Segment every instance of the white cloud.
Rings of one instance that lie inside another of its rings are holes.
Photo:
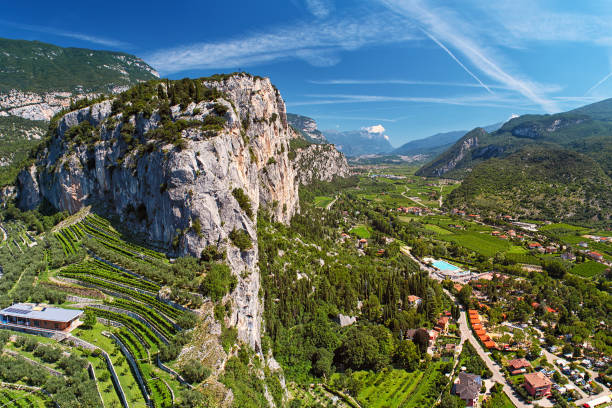
[[[380,124],[376,125],[375,125],[368,127],[362,127],[362,130],[364,130],[368,132],[369,133],[382,134],[385,130],[385,128]]]
[[[430,7],[419,0],[379,0],[384,4],[399,14],[418,24],[431,35],[432,39],[448,53],[448,49],[442,46],[441,40],[462,54],[482,73],[514,90],[549,112],[554,112],[559,110],[555,102],[549,98],[538,88],[537,84],[527,79],[520,78],[518,75],[512,74],[498,62],[494,52],[479,43],[478,38],[469,37],[466,33],[473,33],[478,32],[478,28],[465,19],[445,8],[439,7]]]
[[[515,97],[498,94],[493,95],[489,94],[442,97],[415,97],[409,96],[405,97],[399,96],[352,94],[308,94],[307,98],[317,98],[317,99],[292,102],[288,102],[287,106],[293,107],[300,106],[357,103],[370,103],[393,102],[437,104],[464,106],[507,108],[519,109],[530,111],[541,111],[541,109],[534,107],[534,105],[526,104],[524,100],[519,100]]]
[[[462,87],[469,88],[480,88],[483,86],[479,83],[459,82],[431,81],[423,80],[389,79],[333,79],[329,80],[310,80],[309,82],[313,84],[324,85],[391,85],[422,86]],[[555,84],[538,84],[538,88],[546,92],[560,92],[563,88]],[[485,83],[486,87],[491,89],[510,90],[512,89],[503,84],[497,84]]]
[[[610,21],[612,17],[612,9],[609,2],[589,2],[590,14],[576,10],[570,12],[554,10],[563,2],[549,2],[546,9],[544,3],[530,0],[498,0],[493,2],[486,0],[471,0],[471,5],[484,13],[489,24],[483,25],[486,34],[500,44],[508,46],[523,47],[526,41],[567,42],[581,42],[608,46],[612,44],[612,33],[610,29]]]
[[[333,4],[327,1],[323,0],[306,0],[306,6],[313,15],[318,18],[323,18],[327,17],[330,13],[332,8],[333,8]]]
[[[130,44],[120,41],[110,39],[76,32],[66,31],[49,27],[17,23],[4,20],[0,20],[0,25],[8,26],[23,30],[30,31],[76,39],[113,48],[129,47]]]
[[[410,25],[406,25],[405,21],[392,13],[386,11],[382,13],[370,13],[362,16],[348,17],[340,20],[329,19],[316,23],[298,23],[219,42],[205,42],[159,50],[147,56],[146,60],[159,71],[165,74],[179,72],[191,69],[218,69],[244,67],[293,58],[302,59],[316,66],[327,66],[335,64],[339,61],[338,52],[345,50],[354,50],[367,45],[377,45],[412,40],[420,36]],[[388,24],[381,24],[382,20]]]
[[[383,136],[385,140],[390,141],[390,139],[388,135],[385,135]]]

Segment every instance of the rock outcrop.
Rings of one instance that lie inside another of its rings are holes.
[[[147,141],[148,131],[159,129],[162,121],[159,110],[146,115],[142,111],[123,119],[123,113],[113,113],[113,101],[108,100],[66,114],[59,121],[56,132],[35,165],[21,172],[18,179],[19,188],[18,201],[22,209],[33,208],[44,198],[58,209],[73,213],[88,204],[119,218],[122,224],[147,241],[176,255],[199,255],[204,248],[213,244],[226,250],[228,263],[238,279],[237,287],[231,295],[232,307],[231,323],[237,327],[239,338],[258,351],[260,345],[262,306],[258,265],[256,214],[262,206],[278,221],[287,223],[299,207],[297,166],[289,157],[289,140],[296,135],[287,123],[284,101],[268,79],[257,78],[244,74],[237,74],[214,81],[209,79],[204,85],[217,90],[221,96],[216,99],[171,106],[169,114],[172,121],[206,122],[208,116],[216,117],[221,110],[225,125],[214,135],[200,127],[190,127],[181,131],[180,145]],[[95,133],[97,141],[88,144],[76,143],[70,138],[81,125]],[[250,248],[239,249],[230,238],[236,231],[246,231],[253,244]],[[319,177],[332,178],[334,169],[329,164],[314,165]],[[142,142],[136,147],[128,142],[121,132],[129,127]],[[345,160],[338,170],[341,175],[348,174]],[[308,148],[301,158],[317,154]],[[311,174],[306,177],[309,181],[317,175]],[[165,88],[166,84],[160,80],[159,86]]]
[[[311,183],[315,180],[322,181],[331,181],[336,177],[348,177],[350,174],[349,164],[343,154],[336,150],[334,146],[330,144],[313,144],[305,148],[298,150],[295,162],[296,175],[300,184],[306,185]]]

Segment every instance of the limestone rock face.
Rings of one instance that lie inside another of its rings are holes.
[[[112,101],[108,100],[64,115],[59,122],[56,134],[34,166],[21,172],[18,181],[18,200],[21,208],[34,208],[43,197],[58,209],[73,213],[90,204],[120,219],[121,223],[150,243],[175,255],[192,255],[198,257],[203,249],[212,244],[227,250],[227,261],[239,282],[231,295],[232,307],[231,323],[237,327],[239,338],[259,350],[263,304],[259,297],[260,281],[258,266],[256,215],[259,208],[264,207],[278,221],[286,223],[299,209],[298,194],[297,157],[292,161],[288,156],[290,139],[296,136],[287,123],[284,101],[269,80],[242,74],[237,75],[203,84],[221,91],[225,96],[216,100],[171,107],[172,120],[204,120],[220,104],[227,108],[224,128],[213,137],[197,126],[182,131],[183,146],[156,146],[152,144],[131,148],[120,135],[122,114],[112,115]],[[67,131],[87,120],[99,133],[99,140],[89,145],[78,145],[68,139]],[[160,115],[155,111],[145,117],[141,112],[126,119],[141,136],[160,125]],[[254,245],[243,252],[234,245],[229,237],[233,230],[246,230]],[[347,168],[345,159],[343,166],[331,168],[328,164],[316,165],[305,180],[320,176],[329,179],[334,169],[345,175]],[[251,217],[240,205],[232,192],[240,188],[249,199],[252,211]],[[308,149],[300,157],[317,158],[317,151]]]
[[[349,164],[343,154],[336,150],[334,146],[330,144],[313,144],[305,148],[298,150],[295,162],[296,175],[300,183],[306,185],[311,183],[316,180],[321,181],[332,181],[334,177],[348,177],[350,174]]]

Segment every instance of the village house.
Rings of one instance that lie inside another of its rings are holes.
[[[422,301],[423,300],[419,297],[414,295],[409,295],[407,298],[408,301],[411,305],[416,307],[420,305]]]
[[[603,255],[598,252],[594,251],[592,251],[588,253],[589,258],[590,258],[596,261],[603,261]]]
[[[551,391],[552,382],[545,375],[540,372],[531,373],[525,374],[524,379],[524,385],[527,392],[533,397],[537,399],[545,396],[550,395]]]
[[[406,330],[405,337],[406,341],[407,340],[413,341],[418,332],[424,332],[424,335],[426,335],[428,339],[429,338],[429,334],[427,329],[425,328],[420,328],[416,329],[410,329]]]
[[[538,249],[542,248],[542,245],[540,243],[536,242],[531,242],[529,243],[528,244],[528,248],[531,249]]]
[[[570,252],[566,252],[568,253],[564,253],[561,255],[561,259],[568,261],[574,261],[576,260],[576,256],[572,253]]]
[[[358,247],[363,249],[364,248],[366,247],[368,242],[367,239],[363,238],[358,241]]]
[[[40,330],[69,331],[78,325],[78,319],[83,314],[83,310],[57,308],[44,305],[38,305],[26,303],[18,303],[0,310],[0,322],[2,326],[11,329],[29,329],[35,331]]]
[[[463,372],[460,372],[458,376],[458,382],[454,386],[454,394],[458,395],[466,404],[466,406],[470,407],[474,405],[478,399],[479,392],[482,385],[482,379],[480,376]]]
[[[456,345],[452,343],[449,343],[445,345],[443,352],[446,354],[454,354],[456,349]]]
[[[446,332],[448,327],[449,317],[443,316],[438,319],[435,330],[441,333],[445,333]]]
[[[551,253],[555,253],[557,250],[557,248],[553,246],[548,246],[545,248],[545,252],[550,254]]]
[[[514,359],[509,361],[508,364],[508,368],[510,372],[511,375],[515,375],[519,374],[524,373],[532,368],[531,364],[524,358],[517,358],[519,359]]]

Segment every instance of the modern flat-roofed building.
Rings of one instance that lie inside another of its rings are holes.
[[[0,310],[0,323],[4,326],[22,326],[26,328],[51,330],[58,331],[70,331],[74,326],[79,317],[83,314],[83,310],[67,309],[24,303],[19,303]]]

